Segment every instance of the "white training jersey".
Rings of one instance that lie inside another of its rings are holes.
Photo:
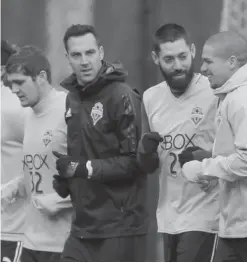
[[[213,94],[208,81],[205,77],[196,73],[187,91],[177,99],[173,94],[165,81],[145,91],[143,97],[143,101],[149,122],[150,130],[157,132],[163,137],[163,142],[159,144],[158,153],[160,161],[160,166],[157,172],[159,175],[159,197],[157,211],[158,232],[173,234],[190,231],[217,232],[218,228],[219,209],[218,196],[218,185],[209,192],[205,192],[196,184],[186,181],[181,175],[181,168],[178,159],[178,154],[182,152],[186,147],[198,146],[208,151],[212,150],[215,133],[215,129],[214,122],[218,100]]]
[[[20,102],[16,95],[12,93],[8,87],[5,87],[1,82],[1,186],[5,185],[14,179],[20,176],[22,171],[22,146],[24,134],[24,127],[25,109],[20,104]],[[17,197],[14,202],[9,204],[4,211],[1,212],[1,239],[8,241],[21,241],[23,236],[23,232],[25,212],[25,197]]]
[[[55,165],[56,157],[52,154],[53,146],[53,141],[56,130],[62,122],[65,130],[66,126],[64,119],[66,93],[57,91],[53,89],[45,100],[41,102],[32,109],[31,108],[25,124],[25,130],[23,148],[24,156],[23,160],[25,180],[27,184],[26,186],[30,195],[27,209],[26,220],[26,226],[24,236],[24,247],[32,250],[56,252],[62,252],[65,242],[70,230],[72,210],[67,208],[62,209],[56,214],[51,216],[48,211],[40,208],[36,201],[37,199],[44,200],[50,199],[51,209],[53,209],[55,205],[60,206],[63,201],[54,190],[52,185],[53,175],[58,174]],[[55,150],[62,153],[66,153],[67,141],[66,131],[64,137],[59,142]],[[54,203],[58,198],[58,203]]]

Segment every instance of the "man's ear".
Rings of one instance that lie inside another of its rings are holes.
[[[47,72],[44,70],[43,70],[37,75],[36,80],[37,84],[41,86],[45,84],[48,80]]]
[[[159,60],[157,55],[155,51],[152,51],[151,54],[153,61],[156,65],[159,65]]]
[[[196,48],[194,42],[193,44],[192,42],[191,46],[190,50],[191,48],[191,52],[193,59],[194,59],[196,55]]]
[[[104,50],[103,46],[100,46],[99,49],[100,55],[100,59],[103,60],[104,58]]]
[[[228,59],[230,67],[233,71],[238,65],[238,60],[236,56],[232,56]]]

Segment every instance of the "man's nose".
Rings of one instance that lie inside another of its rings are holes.
[[[20,91],[18,90],[20,90],[18,85],[13,83],[11,87],[11,89],[12,93],[16,93]]]
[[[88,60],[86,55],[84,53],[81,57],[81,59],[80,64],[83,65],[87,65],[88,64]]]
[[[174,62],[173,66],[174,70],[181,70],[182,69],[182,65],[180,61],[178,60],[180,59],[175,59]]]
[[[200,69],[202,74],[206,74],[207,68],[204,62],[203,63],[201,67],[201,69]]]

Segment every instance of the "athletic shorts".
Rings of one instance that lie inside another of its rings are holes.
[[[95,239],[81,239],[72,235],[70,235],[65,244],[64,251],[62,252],[62,256],[61,261],[68,261],[87,262],[91,261],[98,262],[102,261],[107,262],[111,261],[116,262],[123,261],[128,262],[132,262],[145,261],[146,257],[146,239],[147,235],[141,235],[133,236]]]
[[[214,259],[215,262],[242,262],[247,262],[247,238],[219,238]]]
[[[163,234],[164,248],[164,257],[166,262],[209,262],[213,260],[214,255],[217,243],[217,235],[215,234],[197,231],[191,231],[178,234]]]
[[[23,248],[22,247],[22,242],[20,241],[16,242],[12,241],[7,241],[1,240],[1,261],[4,262],[19,262],[20,260],[21,253]]]
[[[42,251],[32,250],[25,248],[23,248],[21,256],[21,261],[24,262],[59,262],[61,258],[61,253],[53,252]]]

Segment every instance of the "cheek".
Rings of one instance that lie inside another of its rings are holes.
[[[173,64],[168,64],[162,61],[159,61],[159,66],[162,70],[163,71],[168,74],[172,73],[173,72],[172,65]]]

